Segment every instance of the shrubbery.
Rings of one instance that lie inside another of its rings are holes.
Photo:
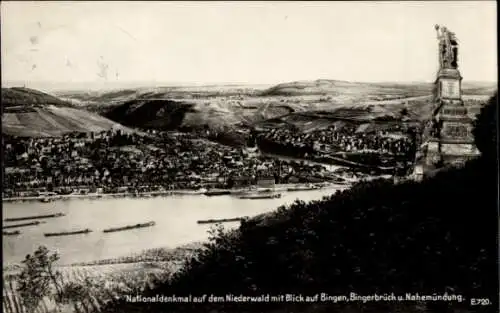
[[[497,158],[498,141],[498,108],[497,103],[498,94],[496,93],[488,102],[488,104],[482,107],[474,126],[474,134],[476,145],[481,152],[484,158],[491,159],[491,161]]]

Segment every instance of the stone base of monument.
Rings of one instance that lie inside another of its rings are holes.
[[[480,153],[473,143],[442,143],[441,146],[441,154],[444,155],[455,155],[474,156],[478,156]]]
[[[451,144],[441,143],[441,154],[443,161],[443,166],[460,166],[464,165],[467,161],[477,157],[481,154],[480,153],[473,143],[469,143]]]
[[[461,167],[469,160],[477,157],[481,154],[477,149],[474,144],[469,142],[465,143],[440,143],[437,139],[433,138],[428,141],[426,145],[425,156],[415,167],[413,174],[414,180],[420,180],[424,178],[431,177],[440,171],[447,168],[454,167]]]

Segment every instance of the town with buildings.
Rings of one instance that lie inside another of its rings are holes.
[[[4,136],[3,143],[5,166],[3,197],[37,196],[49,192],[60,194],[75,193],[79,194],[96,193],[145,192],[186,189],[191,190],[221,188],[236,188],[249,187],[263,181],[270,181],[274,184],[301,183],[315,183],[339,179],[324,166],[291,160],[281,160],[262,155],[252,148],[235,148],[198,138],[191,134],[175,132],[153,132],[141,135],[124,133],[119,130],[96,133],[72,133],[59,138],[16,138]]]
[[[415,134],[407,130],[403,131],[398,127],[394,131],[380,130],[366,131],[365,124],[358,127],[351,126],[343,127],[331,126],[323,130],[318,130],[307,133],[299,133],[286,128],[271,129],[258,135],[258,139],[266,146],[270,146],[274,145],[286,148],[297,156],[315,160],[326,160],[332,156],[342,156],[345,160],[350,155],[353,160],[357,161],[370,166],[389,166],[393,168],[411,167],[416,149],[416,139]],[[374,156],[371,162],[366,162],[366,156]],[[384,158],[388,160],[390,164],[384,163]]]

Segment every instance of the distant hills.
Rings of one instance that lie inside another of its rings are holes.
[[[353,82],[334,80],[319,79],[314,81],[300,81],[284,83],[276,85],[264,91],[261,94],[271,96],[288,96],[311,95],[330,95],[337,96],[360,95],[368,96],[374,100],[380,100],[403,96],[406,97],[415,97],[428,95],[432,92],[433,84],[429,83],[367,83]],[[464,94],[471,95],[489,93],[493,93],[497,87],[497,83],[477,82],[465,82],[462,86]]]
[[[406,86],[385,86],[377,84],[352,82],[344,81],[319,79],[314,81],[301,81],[289,82],[276,85],[264,91],[262,95],[275,96],[288,96],[311,95],[330,95],[334,96],[345,95],[365,95],[387,97],[400,95],[404,88],[405,96],[415,96],[424,95],[429,92],[428,88],[421,88],[422,85],[415,85],[410,89]],[[412,95],[406,94],[411,91],[416,93]]]
[[[96,132],[105,131],[112,129],[122,129],[128,132],[132,130],[97,114],[75,108],[68,102],[51,95],[36,90],[24,88],[2,88],[2,104],[3,108],[2,117],[2,133],[13,136],[30,137],[49,137],[60,136],[66,133],[73,132],[88,132],[92,131]]]
[[[129,126],[168,129],[174,127],[204,125],[214,128],[228,127],[233,128],[239,125],[251,125],[290,114],[301,113],[312,111],[327,111],[334,112],[340,109],[363,109],[366,117],[387,115],[394,116],[404,107],[410,110],[410,115],[417,119],[426,118],[430,111],[428,104],[431,99],[432,83],[364,83],[322,79],[313,81],[301,81],[279,84],[268,88],[242,85],[178,86],[128,89],[92,92],[64,92],[57,94],[92,111],[97,112],[115,121]],[[471,98],[487,99],[496,90],[496,83],[464,82],[463,87],[464,94]]]
[[[182,127],[205,126],[214,129],[236,129],[241,126],[253,126],[273,119],[310,112],[329,112],[334,119],[337,113],[344,117],[346,110],[353,110],[358,120],[371,120],[375,118],[398,118],[400,111],[404,108],[409,111],[408,117],[414,120],[427,119],[431,109],[432,83],[364,83],[322,79],[313,81],[301,81],[284,83],[273,86],[231,85],[146,87],[101,91],[67,91],[55,93],[57,97],[31,89],[21,88],[2,89],[2,99],[6,101],[4,108],[20,106],[17,110],[6,114],[13,114],[4,126],[2,131],[20,132],[21,126],[27,129],[23,132],[53,134],[72,130],[97,129],[106,129],[125,126],[136,128],[174,129]],[[492,95],[498,86],[494,83],[463,82],[464,99],[475,100],[475,113],[480,104]],[[19,112],[31,108],[32,117],[28,118]]]

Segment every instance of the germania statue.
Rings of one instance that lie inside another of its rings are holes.
[[[454,33],[449,31],[446,27],[438,25],[434,25],[437,32],[439,43],[440,63],[440,67],[443,69],[447,68],[452,69],[456,69],[458,66],[458,42]]]

